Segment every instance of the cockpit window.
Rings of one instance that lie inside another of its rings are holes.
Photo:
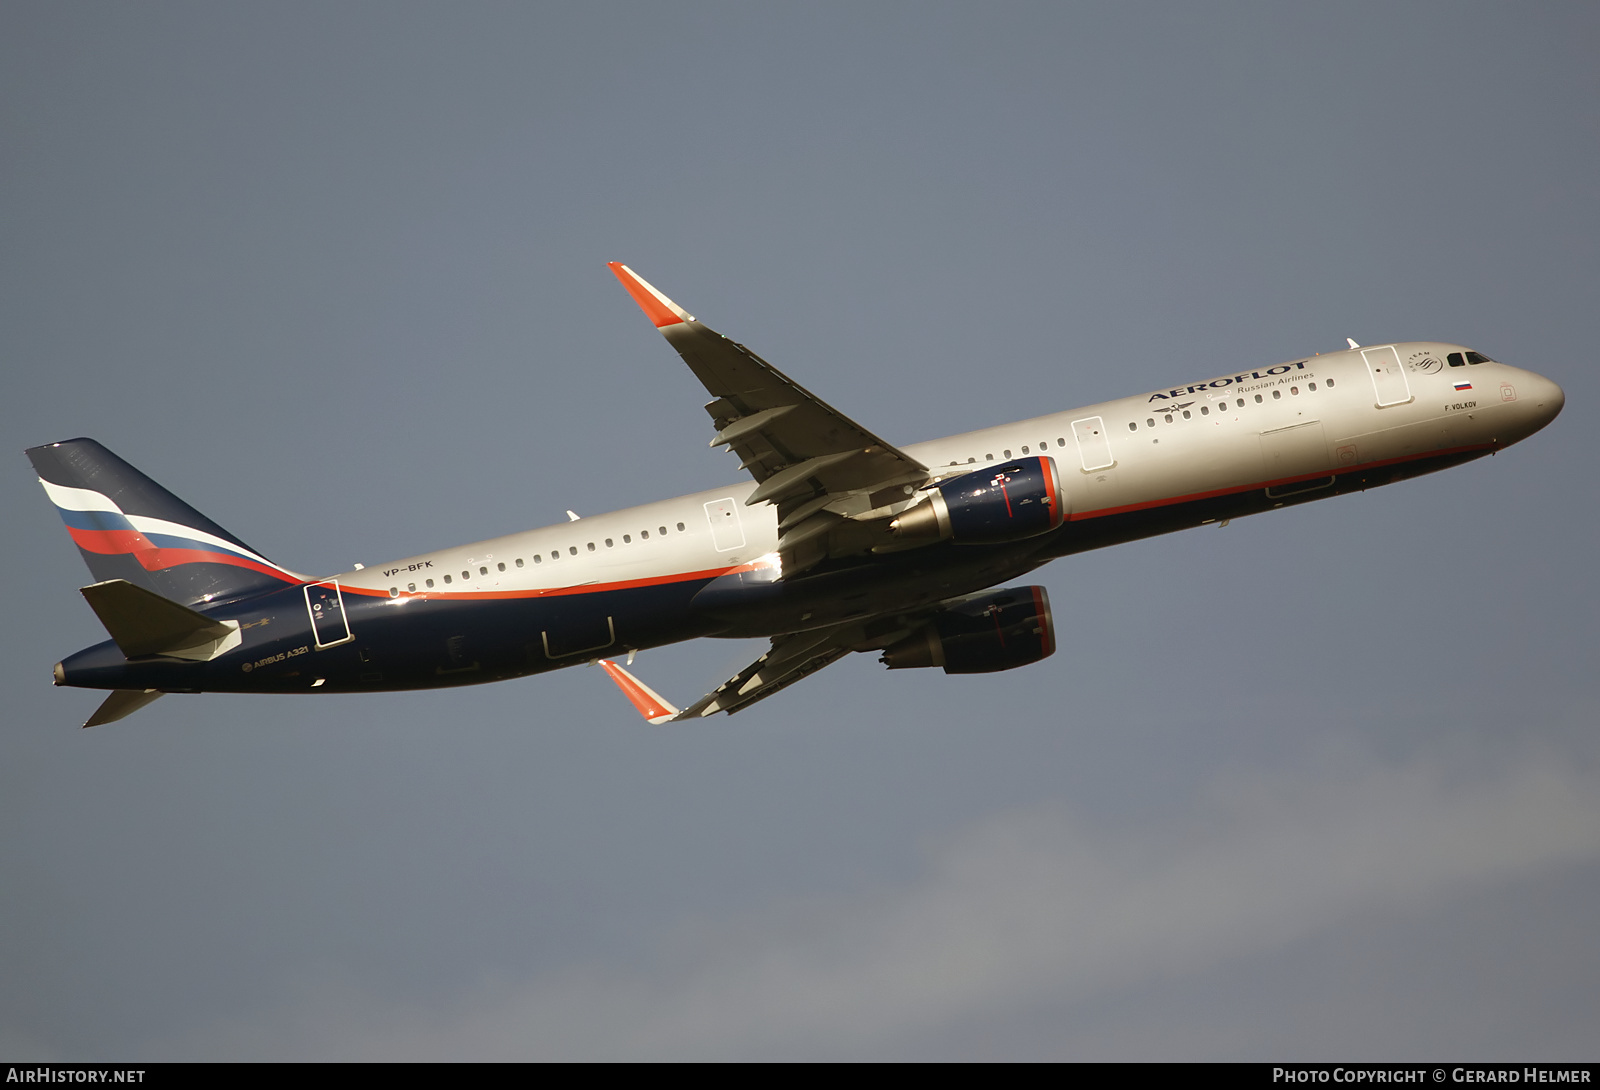
[[[1497,362],[1482,354],[1475,351],[1468,351],[1466,354],[1466,359],[1469,364],[1475,364],[1490,363]]]

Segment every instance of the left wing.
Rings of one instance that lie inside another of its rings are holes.
[[[612,262],[608,266],[713,397],[706,407],[717,431],[710,444],[730,446],[758,482],[746,505],[768,501],[777,505],[780,543],[788,567],[806,542],[818,544],[849,515],[860,514],[903,499],[932,476],[927,468],[820,400],[746,348],[703,325],[623,264]]]

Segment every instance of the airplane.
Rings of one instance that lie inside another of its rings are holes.
[[[740,711],[854,652],[878,652],[888,669],[940,668],[954,675],[1028,666],[1053,654],[1056,630],[1044,587],[1006,584],[1061,556],[1390,484],[1490,455],[1539,431],[1561,412],[1565,395],[1555,382],[1459,345],[1426,341],[1363,346],[1183,382],[1165,389],[908,446],[894,446],[823,402],[748,349],[707,327],[620,262],[607,266],[711,395],[712,445],[736,452],[750,481],[556,525],[317,578],[282,568],[90,438],[71,439],[26,451],[96,581],[80,591],[112,637],[55,665],[55,684],[111,691],[84,726],[114,722],[170,692],[344,693],[425,689],[502,680],[598,662],[645,719],[656,724]],[[769,638],[769,649],[736,676],[679,710],[614,659],[698,637]]]

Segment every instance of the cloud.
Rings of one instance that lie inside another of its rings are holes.
[[[582,965],[527,981],[491,983],[432,1010],[391,1003],[350,982],[317,984],[264,1018],[210,1028],[164,1055],[381,1059],[493,1059],[811,1057],[868,1054],[1013,1005],[1043,1000],[1074,1002],[1268,951],[1373,909],[1417,913],[1439,910],[1453,894],[1600,857],[1600,781],[1588,765],[1544,756],[1468,777],[1426,760],[1296,773],[1238,772],[1216,780],[1186,814],[1137,827],[1095,830],[1057,806],[1005,812],[930,850],[918,878],[861,895],[778,905],[740,918],[706,921],[663,937],[651,966]]]

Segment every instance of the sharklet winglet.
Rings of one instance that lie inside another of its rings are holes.
[[[621,666],[609,660],[601,659],[598,663],[632,704],[649,723],[657,725],[670,721],[678,716],[679,710]]]
[[[609,262],[608,267],[656,327],[662,328],[694,321],[694,317],[682,309],[625,265],[619,262]]]

